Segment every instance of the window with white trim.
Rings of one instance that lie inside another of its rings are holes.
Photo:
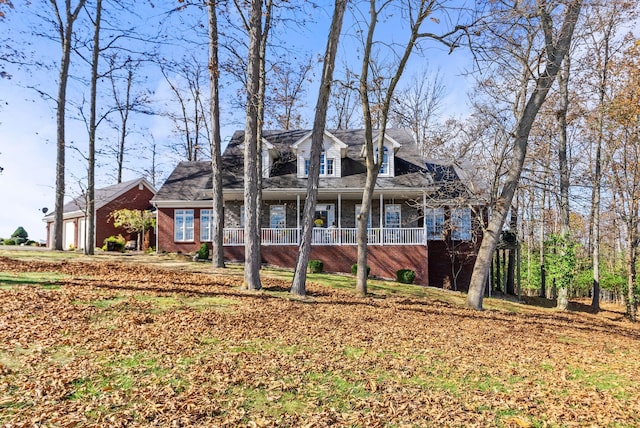
[[[443,232],[445,219],[444,210],[443,208],[426,208],[425,213],[425,226],[428,240],[443,240]]]
[[[385,228],[400,228],[401,224],[401,205],[397,204],[388,204],[384,206],[385,212]]]
[[[379,175],[388,175],[390,174],[389,163],[389,151],[387,147],[383,147],[383,157],[381,166],[379,171]],[[375,160],[377,163],[378,159],[378,150],[376,146],[375,153]]]
[[[192,242],[194,239],[194,209],[176,209],[174,212],[174,240],[178,242]]]
[[[270,228],[286,228],[286,209],[285,205],[270,205]]]
[[[335,176],[335,159],[327,157],[326,152],[322,151],[320,159],[320,171],[319,175],[323,177],[330,176]],[[304,162],[304,176],[308,177],[309,173],[310,163],[310,159],[305,157]]]
[[[213,210],[209,209],[200,209],[200,242],[211,242],[213,237],[212,238],[213,220]]]
[[[467,207],[468,208],[455,208],[451,209],[451,240],[471,240],[471,209]]]

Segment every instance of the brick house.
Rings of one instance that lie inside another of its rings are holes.
[[[407,130],[391,129],[386,132],[382,166],[374,194],[369,227],[368,263],[373,276],[394,279],[396,270],[406,268],[415,270],[417,284],[450,287],[455,282],[460,290],[466,288],[475,256],[475,248],[479,235],[474,227],[477,209],[481,204],[453,167],[427,161],[420,156],[414,138]],[[326,131],[321,159],[320,181],[312,248],[310,258],[323,260],[325,272],[349,272],[356,259],[356,214],[360,209],[366,171],[363,148],[364,134],[362,130]],[[311,139],[311,130],[265,131],[262,144],[263,184],[261,215],[262,263],[294,268],[302,225],[301,214],[305,200]],[[205,242],[211,242],[212,221],[217,214],[211,210],[212,165],[208,162],[180,162],[152,200],[157,210],[157,251],[193,253]],[[244,258],[243,148],[244,131],[236,131],[223,154],[224,244],[225,260],[241,262]]]
[[[104,241],[107,237],[120,234],[128,241],[136,238],[135,234],[130,233],[121,228],[116,228],[110,218],[112,212],[119,209],[144,210],[153,209],[151,202],[156,192],[153,186],[144,178],[139,178],[95,190],[95,247],[102,247]],[[63,249],[84,249],[87,223],[86,203],[85,196],[82,195],[63,205]],[[44,217],[47,230],[47,247],[52,248],[53,243],[54,221],[55,214],[53,212]],[[154,231],[151,231],[150,243],[155,241]]]

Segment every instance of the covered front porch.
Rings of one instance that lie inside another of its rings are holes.
[[[374,194],[369,215],[369,224],[367,238],[368,245],[390,246],[411,245],[426,245],[428,240],[433,238],[433,227],[424,217],[426,206],[426,196],[422,191],[402,192],[385,192],[379,191]],[[337,246],[357,246],[357,217],[361,210],[361,189],[356,191],[320,192],[315,208],[314,225],[312,232],[312,245]],[[264,192],[262,204],[261,231],[261,245],[289,246],[300,244],[303,229],[302,224],[302,213],[306,195],[292,189],[291,191]],[[241,246],[245,244],[244,233],[244,208],[241,195],[235,196],[226,194],[223,240],[224,246]]]

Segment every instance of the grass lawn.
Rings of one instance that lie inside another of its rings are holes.
[[[367,298],[355,297],[353,277],[323,274],[309,274],[308,299],[296,299],[287,292],[292,274],[288,270],[266,269],[262,271],[263,291],[241,292],[242,267],[213,270],[209,265],[169,256],[87,256],[49,252],[0,251],[0,426],[257,426],[422,427],[426,426],[567,427],[577,426],[640,427],[640,329],[623,319],[624,308],[611,307],[597,315],[579,311],[558,312],[552,309],[487,298],[483,313],[464,308],[464,294],[382,281],[371,281]]]

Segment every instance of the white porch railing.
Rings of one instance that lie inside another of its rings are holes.
[[[421,245],[425,243],[425,230],[421,228],[373,228],[368,230],[368,244],[373,245]],[[312,232],[312,245],[357,245],[357,228],[314,228]],[[294,228],[262,228],[261,234],[262,245],[299,245],[301,230]],[[244,245],[244,228],[225,228],[223,238],[224,245]]]

